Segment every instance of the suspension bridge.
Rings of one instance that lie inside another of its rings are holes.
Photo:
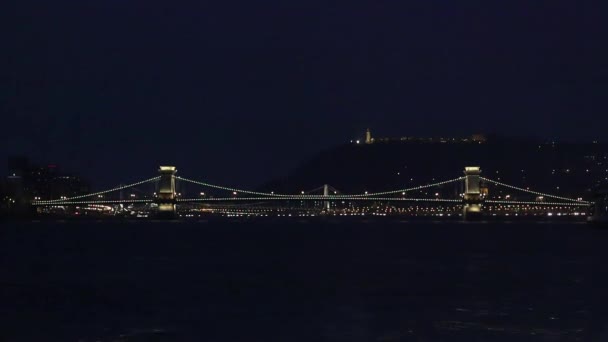
[[[54,206],[112,205],[154,204],[160,214],[171,215],[175,214],[178,206],[199,203],[245,206],[251,203],[272,203],[275,207],[296,201],[300,203],[310,202],[321,203],[324,211],[330,211],[331,203],[364,202],[405,203],[423,203],[427,205],[443,205],[460,206],[464,217],[469,218],[481,215],[485,208],[494,205],[509,205],[543,207],[548,206],[588,208],[594,204],[581,198],[570,198],[536,191],[511,185],[481,176],[481,168],[476,166],[465,167],[464,175],[447,180],[411,187],[378,192],[368,192],[352,194],[344,193],[326,184],[315,189],[294,194],[257,191],[213,184],[178,176],[176,166],[160,166],[157,176],[129,184],[97,192],[71,197],[62,196],[56,199],[40,200],[31,201],[33,207]],[[513,199],[509,196],[489,197],[487,188],[490,184],[494,186],[522,193],[529,197],[522,199]],[[201,192],[199,197],[183,197],[176,187],[177,182],[190,184],[203,190],[215,192],[215,195],[209,195],[205,192]],[[123,195],[124,190],[135,189],[146,184],[153,184],[156,190],[149,198],[138,198],[133,193],[125,199]],[[428,190],[441,189],[450,185],[457,185],[462,191],[451,196],[428,196]],[[121,196],[116,199],[117,192]],[[421,196],[424,192],[427,196]]]

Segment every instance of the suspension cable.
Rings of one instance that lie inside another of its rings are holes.
[[[126,185],[122,185],[115,188],[97,192],[84,195],[75,196],[73,197],[60,199],[41,201],[34,201],[33,204],[52,204],[58,202],[64,202],[72,200],[84,198],[94,196],[102,195],[110,192],[117,191],[132,187],[146,183],[156,181],[162,177],[158,176],[153,178],[148,179],[138,182]]]
[[[262,201],[275,200],[316,200],[320,201],[335,200],[345,200],[368,201],[391,201],[414,202],[436,202],[459,203],[463,201],[459,199],[446,199],[424,198],[405,198],[393,197],[381,198],[359,197],[326,196],[310,195],[289,195],[289,197],[274,198],[264,197],[255,197],[251,198],[247,197],[228,197],[206,198],[177,199],[177,202],[206,202],[229,201],[241,201],[258,200]]]
[[[490,179],[484,177],[480,177],[482,180],[501,186],[529,193],[536,195],[541,196],[573,202],[581,203],[586,204],[590,204],[590,202],[574,199],[548,194],[542,193],[535,191],[514,186],[500,182]]]
[[[151,199],[136,199],[134,200],[90,200],[70,201],[62,200],[57,202],[47,203],[42,203],[45,201],[33,202],[32,205],[50,205],[54,206],[75,205],[96,205],[94,204],[103,205],[121,204],[140,203],[151,203],[155,202]]]
[[[175,178],[181,180],[195,184],[207,187],[228,191],[234,192],[238,192],[247,194],[272,197],[273,196],[278,197],[289,196],[291,195],[277,194],[269,193],[253,191],[239,189],[226,187],[207,183],[176,176]]]
[[[497,204],[516,205],[539,206],[589,206],[593,203],[580,201],[578,202],[542,202],[520,201],[496,200],[485,200],[484,203],[491,204]]]
[[[392,194],[403,192],[415,191],[459,181],[463,180],[466,177],[459,177],[457,178],[448,180],[434,183],[426,185],[408,188],[382,192],[360,194],[346,195],[337,195],[336,197],[346,198],[355,197],[368,197]],[[245,190],[221,186],[189,179],[177,176],[174,178],[178,179],[195,184],[208,187],[227,191],[244,193],[253,195],[273,197],[283,197],[294,196],[289,194],[278,194]]]
[[[366,197],[384,195],[393,194],[403,192],[415,191],[446,184],[463,180],[465,178],[464,176],[453,179],[448,180],[420,186],[403,189],[389,191],[372,193],[364,194],[348,195],[354,197]]]

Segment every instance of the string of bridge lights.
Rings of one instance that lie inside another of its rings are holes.
[[[327,198],[344,199],[361,198],[399,193],[405,194],[407,192],[420,190],[463,180],[466,177],[460,177],[453,179],[434,183],[426,185],[403,189],[380,192],[348,195],[319,196],[319,199],[329,199]],[[233,192],[254,195],[272,197],[293,197],[311,199],[304,196],[315,196],[313,195],[302,195],[280,194],[252,191],[233,188],[221,186],[189,179],[177,176],[174,178],[202,186]]]
[[[540,196],[562,200],[566,201],[575,202],[586,205],[590,205],[591,203],[589,202],[576,199],[573,199],[550,194],[542,193],[535,191],[514,186],[500,182],[490,179],[484,177],[480,177],[482,180],[501,186],[529,193]]]
[[[33,202],[32,205],[42,205],[63,206],[61,205],[90,204],[92,205],[97,204],[120,204],[143,203],[153,203],[154,201],[150,199],[141,199],[139,200],[102,200],[80,201],[70,201],[62,200],[58,202],[46,203],[41,203],[44,201],[38,202]]]
[[[588,202],[572,202],[568,203],[558,202],[544,202],[522,201],[517,201],[495,200],[485,200],[484,203],[493,204],[498,204],[519,205],[523,205],[546,206],[588,206],[592,204]]]
[[[462,200],[456,199],[446,199],[424,198],[397,198],[391,197],[383,198],[373,197],[375,198],[363,197],[326,196],[312,195],[291,195],[287,197],[274,198],[270,197],[229,197],[207,198],[177,199],[177,202],[208,202],[231,201],[241,201],[258,200],[262,201],[275,200],[317,200],[321,201],[336,200],[347,200],[370,201],[399,201],[422,202],[439,202],[462,203]]]
[[[403,194],[407,192],[420,190],[437,186],[439,186],[459,181],[461,181],[466,177],[460,177],[453,179],[447,180],[425,185],[408,188],[404,189],[381,192],[350,195],[344,195],[350,197],[358,197],[377,196],[393,194],[401,192]]]
[[[176,179],[203,186],[236,193],[241,193],[264,197],[229,197],[184,199],[178,198],[177,202],[233,201],[281,199],[290,200],[370,200],[387,201],[444,202],[460,203],[461,199],[416,198],[374,197],[399,193],[403,195],[407,192],[420,190],[464,180],[466,176],[425,185],[390,191],[347,195],[316,195],[304,194],[300,195],[286,194],[279,194],[239,189],[212,184],[176,176]],[[35,205],[93,204],[146,203],[152,202],[152,200],[108,200],[74,201],[80,199],[96,196],[137,186],[143,184],[160,180],[160,176],[159,176],[126,185],[122,185],[114,188],[89,194],[60,199],[31,202]],[[543,193],[507,184],[480,176],[480,179],[500,186],[541,196],[567,201],[572,203],[511,201],[503,200],[485,200],[485,203],[496,204],[515,204],[583,206],[592,204],[590,202]]]
[[[52,200],[41,201],[37,201],[31,202],[34,204],[55,204],[60,202],[62,203],[78,199],[89,197],[102,195],[110,192],[119,191],[124,189],[133,187],[150,182],[157,181],[162,177],[158,176],[149,179],[126,185],[122,185],[115,188],[97,192],[84,195],[81,195],[68,198],[63,198]],[[110,201],[103,201],[101,202],[106,203],[115,202]]]
[[[277,197],[290,196],[292,195],[278,194],[261,192],[245,190],[233,188],[226,187],[212,184],[198,181],[185,178],[177,176],[175,176],[176,179],[184,181],[203,186],[216,189],[233,192],[242,193],[253,195],[264,196],[272,196]]]
[[[403,189],[381,192],[360,194],[348,195],[334,195],[328,196],[279,194],[246,190],[227,187],[198,181],[176,176],[176,179],[207,187],[228,191],[259,196],[264,196],[257,199],[279,198],[294,199],[326,199],[364,199],[369,197],[400,193],[405,194],[405,192],[420,190],[459,181],[464,179],[464,177],[459,177],[454,179],[438,182],[431,184]],[[62,198],[53,200],[35,201],[31,204],[38,205],[50,205],[79,204],[94,204],[107,203],[111,204],[128,203],[138,203],[151,202],[148,200],[103,200],[81,201],[73,201],[80,199],[97,196],[137,186],[143,184],[160,180],[160,176],[129,184],[93,193],[66,198]],[[459,200],[437,199],[379,198],[372,198],[375,200],[407,200],[416,201],[431,200],[437,202],[459,202]],[[254,198],[239,198],[239,200],[249,199],[250,200]],[[177,201],[187,201],[182,198]],[[193,201],[199,201],[202,199],[193,199]]]

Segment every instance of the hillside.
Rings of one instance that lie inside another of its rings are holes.
[[[352,193],[403,188],[461,176],[465,166],[481,166],[483,176],[518,186],[564,195],[582,195],[590,192],[593,187],[606,180],[608,176],[608,148],[607,144],[589,143],[538,143],[533,141],[506,139],[495,139],[485,142],[384,142],[369,144],[344,144],[324,151],[295,169],[284,178],[269,182],[262,188],[269,190],[292,193],[315,188],[323,184],[329,184],[343,192]]]

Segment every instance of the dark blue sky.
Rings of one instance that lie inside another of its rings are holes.
[[[506,1],[501,4],[485,1],[347,1],[342,3],[323,1],[230,1],[183,3],[151,1],[15,1],[2,11],[2,52],[0,56],[0,112],[3,118],[0,157],[23,153],[38,161],[53,162],[92,178],[93,184],[108,185],[154,174],[157,164],[177,164],[181,175],[215,182],[250,186],[285,173],[289,168],[322,149],[361,135],[368,126],[379,136],[424,135],[467,135],[477,132],[587,140],[606,139],[608,104],[608,13],[606,5],[566,1]]]

